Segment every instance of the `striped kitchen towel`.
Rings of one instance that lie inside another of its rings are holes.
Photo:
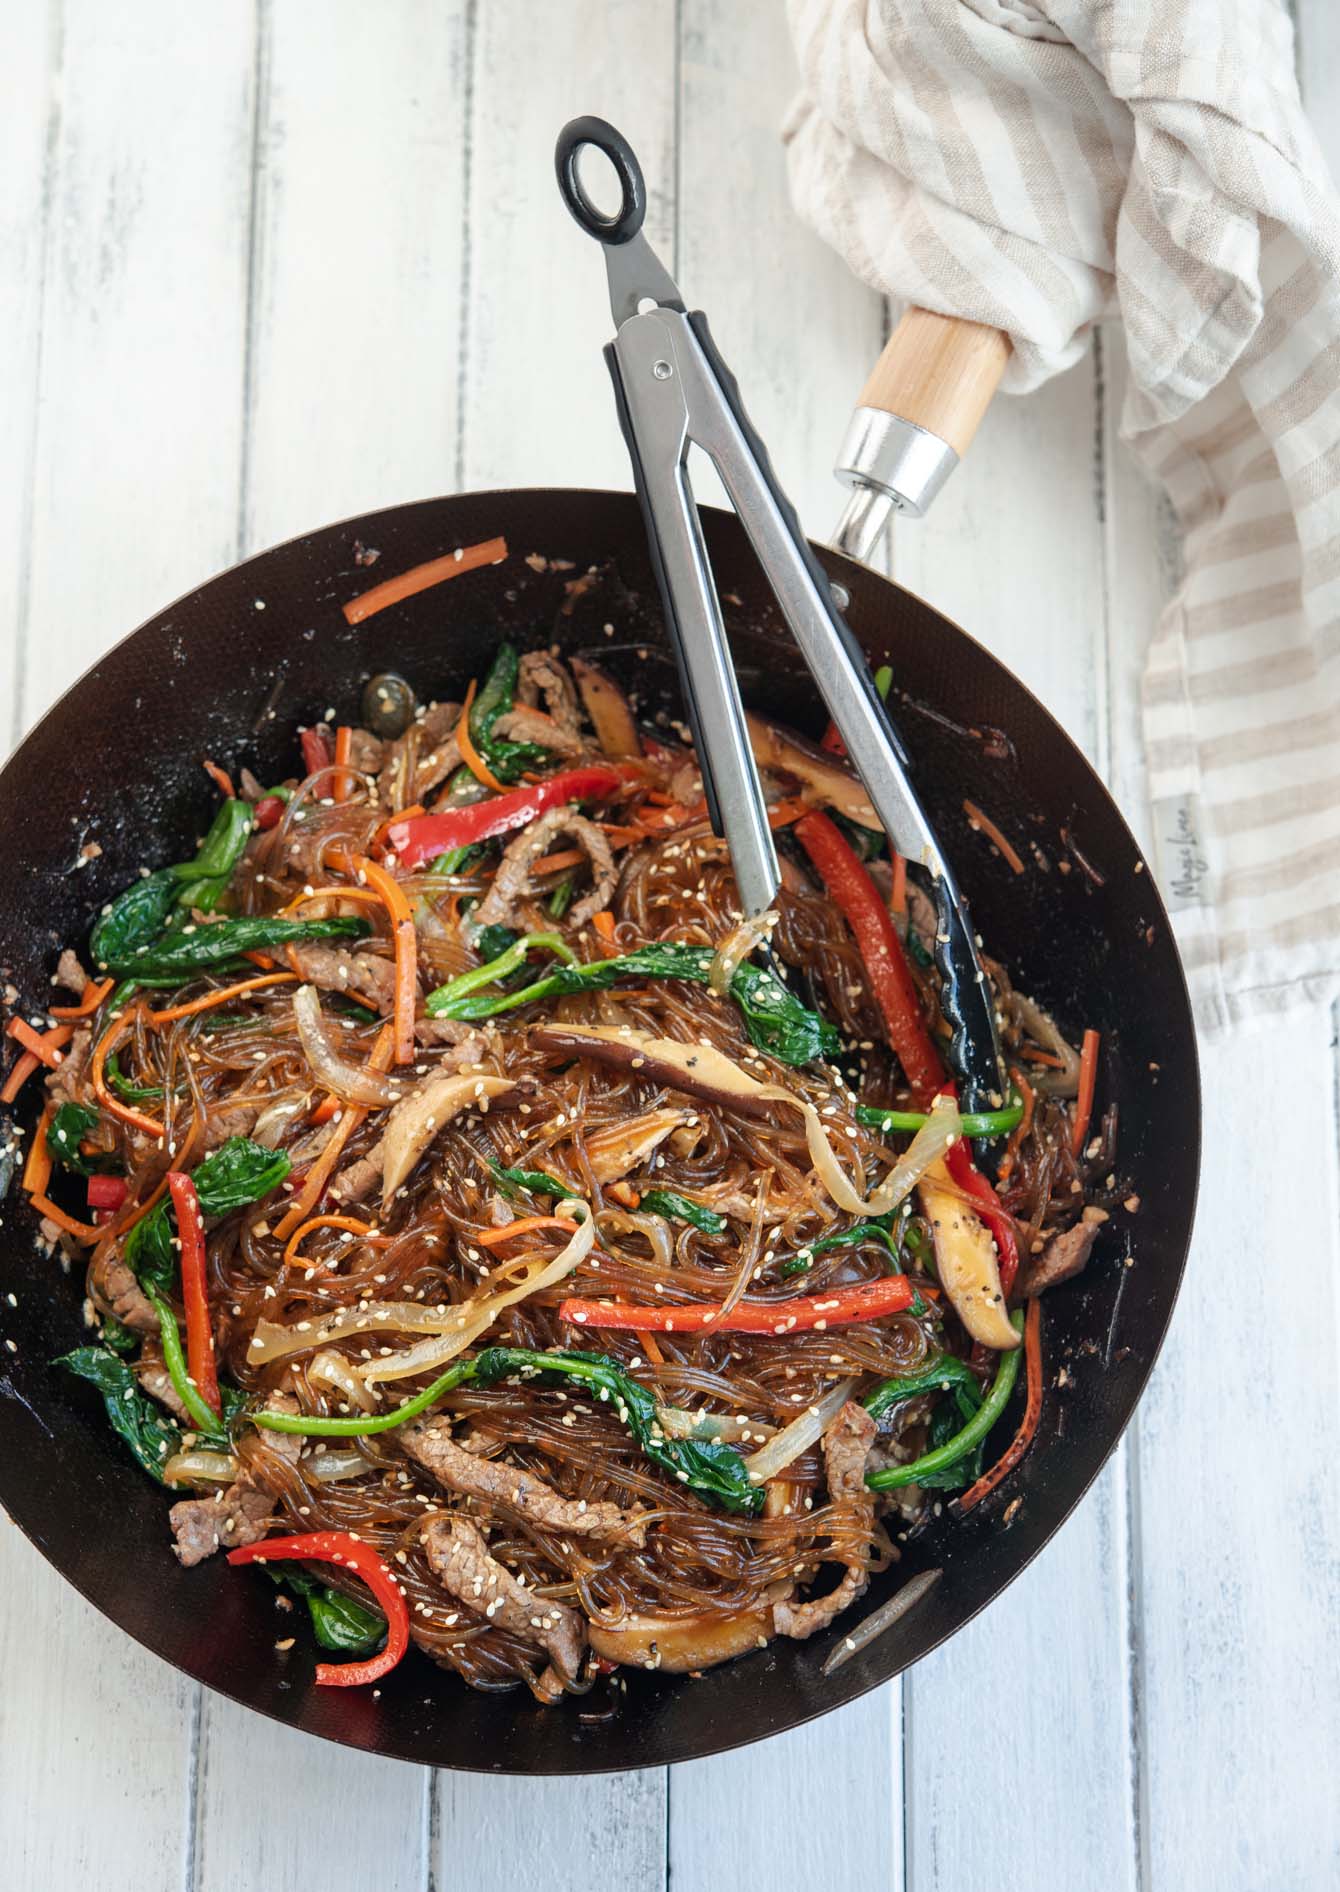
[[[1340,208],[1297,94],[1290,20],[1274,0],[789,0],[804,89],[786,123],[792,191],[800,212],[866,280],[899,299],[1005,328],[1015,343],[1005,387],[1024,393],[1077,359],[1097,318],[1115,311],[1124,322],[1132,375],[1122,433],[1170,495],[1185,533],[1185,578],[1154,632],[1144,679],[1144,724],[1160,873],[1202,1023],[1211,1029],[1334,991],[1340,972]]]

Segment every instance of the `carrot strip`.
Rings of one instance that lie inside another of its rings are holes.
[[[1022,1459],[1036,1434],[1041,1412],[1043,1384],[1040,1332],[1041,1300],[1035,1296],[1029,1303],[1025,1321],[1024,1339],[1027,1388],[1025,1412],[1016,1435],[1000,1459],[951,1506],[954,1516],[962,1516],[991,1494]]]
[[[611,945],[615,944],[616,934],[616,923],[612,912],[606,909],[592,916],[592,924],[601,938]]]
[[[283,982],[295,982],[296,976],[292,971],[275,971],[209,993],[196,1000],[156,1012],[147,1013],[147,1022],[156,1029],[183,1018],[200,1014],[255,990]]]
[[[322,1195],[332,1172],[353,1131],[363,1122],[368,1113],[365,1107],[352,1107],[344,1110],[329,1140],[308,1173],[301,1193],[274,1229],[275,1238],[286,1242],[298,1226],[309,1217]],[[385,1073],[391,1062],[393,1042],[393,1027],[387,1024],[381,1029],[368,1061],[368,1071]]]
[[[109,1090],[105,1081],[104,1070],[106,1058],[125,1035],[144,1009],[142,1003],[122,1012],[96,1044],[90,1063],[90,1079],[96,1100],[104,1110],[129,1126],[157,1140],[165,1137],[165,1125],[124,1103]]]
[[[907,911],[907,884],[906,873],[907,863],[905,857],[895,851],[892,855],[892,883],[890,899],[890,909],[896,915],[905,915]]]
[[[275,968],[275,962],[272,956],[262,951],[256,950],[249,950],[240,955],[267,973]]]
[[[792,825],[812,810],[812,805],[797,796],[780,801],[770,806],[767,811],[769,826],[774,830]]]
[[[1013,1169],[1019,1148],[1031,1129],[1035,1106],[1035,1092],[1018,1066],[1012,1066],[1009,1073],[1012,1084],[1019,1092],[1023,1102],[1023,1115],[1008,1139],[998,1167],[998,1177],[1003,1182],[1007,1180]]]
[[[384,868],[363,855],[354,860],[355,869],[384,902],[391,922],[394,948],[395,972],[394,1003],[395,1061],[400,1064],[412,1063],[415,1055],[414,1030],[417,995],[417,938],[413,916],[406,894],[398,881]]]
[[[14,1101],[26,1080],[39,1068],[40,1060],[31,1052],[24,1052],[14,1064],[0,1092],[0,1102],[8,1103]]]
[[[56,1027],[46,1033],[39,1033],[17,1014],[9,1020],[6,1032],[44,1064],[53,1069],[58,1068],[62,1060],[61,1047],[73,1037],[73,1027],[67,1024]]]
[[[998,850],[1017,876],[1025,873],[1025,864],[1018,853],[999,828],[974,802],[964,798],[962,807],[970,825],[975,829],[979,829]]]
[[[33,1138],[21,1180],[21,1187],[30,1194],[45,1195],[52,1171],[52,1157],[46,1134],[54,1113],[52,1104],[48,1102],[44,1108],[33,1133]]]
[[[77,1004],[73,1006],[49,1008],[51,1017],[68,1021],[86,1017],[93,1013],[114,988],[115,981],[111,978],[100,981],[90,980]]]
[[[347,800],[350,789],[350,778],[348,772],[352,742],[352,727],[341,726],[336,729],[334,747],[334,763],[336,771],[332,778],[332,799],[339,803]]]
[[[1024,1060],[1030,1063],[1060,1069],[1064,1069],[1064,1062],[1059,1056],[1031,1046],[1021,1054]]]
[[[70,1216],[43,1194],[35,1192],[30,1199],[31,1206],[36,1212],[85,1244],[97,1243],[106,1231],[101,1227],[81,1222]]]
[[[642,1350],[650,1363],[656,1366],[663,1366],[665,1362],[664,1356],[653,1334],[648,1331],[640,1337]]]
[[[1077,1156],[1082,1152],[1089,1127],[1093,1106],[1100,1035],[1096,1030],[1086,1028],[1081,1048],[1076,1111],[1071,1137],[1072,1152]]]
[[[457,744],[462,758],[471,772],[484,785],[501,793],[505,786],[489,769],[474,746],[469,727],[469,716],[477,688],[476,680],[472,679],[467,690],[460,718],[455,733]]]
[[[371,888],[333,884],[320,886],[301,892],[281,909],[281,917],[286,917],[308,902],[321,898],[342,899],[364,904],[383,905],[381,896]]]
[[[333,1228],[361,1235],[370,1240],[379,1241],[384,1238],[377,1236],[374,1226],[358,1218],[335,1214],[311,1217],[300,1225],[288,1239],[283,1256],[284,1265],[296,1265],[310,1270],[322,1265],[319,1261],[298,1257],[297,1250],[307,1235],[320,1228]]]
[[[307,1120],[310,1126],[316,1127],[332,1119],[337,1113],[340,1107],[340,1100],[332,1093],[328,1093],[324,1099],[311,1111]]]
[[[366,591],[342,606],[347,623],[355,626],[385,608],[483,565],[500,563],[509,555],[506,538],[498,537],[472,546],[458,549],[442,557],[423,563]]]
[[[203,758],[203,767],[223,796],[229,800],[236,799],[235,791],[231,776],[227,771],[208,758]]]
[[[586,857],[581,850],[562,850],[532,863],[530,873],[537,876],[570,868],[579,865]]]
[[[544,1229],[558,1229],[571,1234],[576,1232],[578,1224],[569,1218],[554,1216],[531,1216],[513,1221],[502,1227],[470,1236],[472,1242],[485,1247],[493,1247],[514,1237]]]

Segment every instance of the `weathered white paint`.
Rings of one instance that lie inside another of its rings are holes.
[[[881,329],[881,310],[790,218],[775,131],[791,80],[780,10],[766,0],[445,1],[265,0],[243,7],[95,9],[90,0],[32,0],[7,27],[0,233],[0,699],[25,725],[99,649],[203,573],[310,522],[456,484],[630,483],[598,348],[611,331],[600,254],[563,215],[551,177],[552,136],[568,114],[601,111],[634,138],[653,188],[649,232],[713,327],[809,527],[822,536],[837,510],[826,469]],[[993,1610],[905,1681],[786,1738],[702,1764],[578,1783],[438,1775],[317,1745],[193,1688],[105,1627],[0,1520],[0,1883],[260,1892],[275,1885],[577,1889],[599,1876],[633,1892],[856,1884],[916,1892],[1074,1884],[1105,1892],[1328,1887],[1340,1862],[1335,1775],[1340,1493],[1336,1484],[1337,1226],[1333,1035],[1319,1015],[1206,1058],[1207,1140],[1200,1243],[1174,1336],[1131,1440],[1059,1540]],[[1166,519],[1115,440],[1123,370],[1117,337],[1030,403],[1001,403],[929,521],[898,529],[895,571],[999,651],[1097,759],[1143,833],[1137,699],[1140,652],[1175,557]],[[1313,116],[1338,153],[1340,46],[1328,0],[1297,0]]]

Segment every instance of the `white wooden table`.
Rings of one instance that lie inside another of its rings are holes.
[[[202,576],[302,527],[422,494],[488,484],[629,483],[599,349],[610,328],[600,259],[559,206],[550,171],[555,129],[575,111],[603,112],[632,135],[651,181],[650,233],[713,326],[809,529],[825,537],[838,501],[827,471],[851,402],[882,339],[884,309],[791,219],[776,128],[793,80],[780,6],[757,0],[193,0],[15,0],[6,10],[0,179],[0,741],[16,737],[102,648]],[[474,1778],[370,1760],[282,1729],[190,1684],[123,1639],[58,1579],[0,1514],[0,1888],[98,1885],[99,1892],[424,1891],[431,1887],[807,1892],[842,1885],[926,1892],[1052,1887],[1280,1892],[1334,1886],[1340,1876],[1340,1451],[1335,1028],[1318,1012],[1205,1052],[1206,1158],[1197,1246],[1172,1337],[1126,1444],[1056,1543],[987,1614],[903,1681],[799,1733],[710,1762],[581,1783]],[[1044,697],[1106,774],[1138,829],[1145,816],[1136,705],[1140,652],[1176,558],[1170,535],[1115,439],[1123,373],[1119,338],[1106,336],[1077,369],[1026,404],[1001,401],[929,523],[897,532],[894,572],[987,640]],[[1301,55],[1317,121],[1340,146],[1340,33],[1332,0],[1302,0]]]

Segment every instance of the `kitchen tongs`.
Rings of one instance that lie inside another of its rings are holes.
[[[557,140],[556,167],[563,198],[581,228],[604,245],[616,337],[603,351],[612,377],[714,830],[727,841],[742,906],[750,917],[769,909],[781,884],[778,863],[687,465],[689,446],[698,446],[714,464],[846,749],[891,842],[933,902],[938,916],[934,958],[942,979],[941,1006],[951,1029],[950,1061],[965,1109],[998,1106],[1005,1089],[990,997],[955,876],[908,776],[905,752],[829,585],[774,474],[765,448],[746,417],[735,380],[719,356],[702,312],[687,312],[677,286],[641,232],[646,207],[645,182],[631,146],[608,122],[589,116],[570,121]],[[606,214],[592,200],[578,174],[579,156],[590,145],[611,162],[622,190],[618,211]]]

